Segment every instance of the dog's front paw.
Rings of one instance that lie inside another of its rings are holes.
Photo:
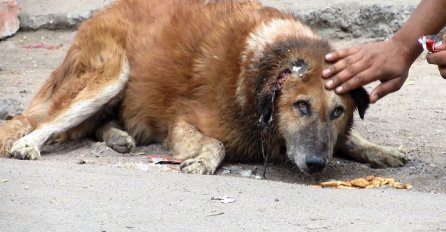
[[[128,133],[121,131],[123,133],[118,133],[114,134],[106,141],[106,145],[111,148],[117,152],[122,153],[127,153],[132,151],[135,147],[135,141]]]
[[[180,170],[185,173],[194,174],[210,175],[214,174],[214,173],[216,169],[215,165],[212,165],[212,162],[201,157],[196,157],[198,158],[194,158],[186,160],[180,165]]]
[[[12,147],[10,152],[11,156],[17,159],[24,159],[33,160],[40,159],[41,155],[38,146],[34,143],[28,141],[20,140],[19,140]]]
[[[373,168],[384,168],[401,167],[408,162],[408,159],[405,154],[401,152],[397,149],[390,147],[380,146],[374,151],[370,152],[369,151],[367,155],[368,160],[368,164],[369,162]]]

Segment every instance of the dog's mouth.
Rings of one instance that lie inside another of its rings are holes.
[[[320,156],[307,156],[304,163],[297,164],[298,168],[303,172],[310,175],[323,172],[327,166],[328,162],[328,159],[321,158]]]
[[[295,163],[298,168],[303,172],[307,174],[313,174],[323,172],[327,166],[330,158],[333,156],[334,146],[336,143],[336,137],[334,132],[327,126],[314,125],[312,126],[302,126],[298,129],[296,129],[290,133],[287,133],[285,137],[287,150],[287,155],[290,160]]]
[[[322,172],[324,171],[328,164],[329,158],[330,157],[329,152],[321,152],[312,154],[311,152],[304,152],[301,150],[308,150],[306,149],[301,147],[301,149],[294,149],[288,152],[288,158],[298,167],[300,171],[304,172],[306,174],[310,175]]]

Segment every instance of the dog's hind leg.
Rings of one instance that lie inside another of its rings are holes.
[[[372,143],[368,141],[363,138],[352,129],[351,133],[345,142],[341,146],[340,148],[343,154],[344,154],[356,161],[363,163],[368,163],[374,168],[401,167],[408,161],[406,157],[403,153],[396,149],[391,147],[381,146]]]
[[[105,141],[107,146],[120,153],[124,153],[131,152],[135,147],[135,142],[134,138],[129,135],[126,131],[122,130],[117,121],[111,121],[106,123],[97,130],[95,134],[98,139],[102,141]]]
[[[225,150],[223,144],[218,140],[205,135],[199,131],[193,126],[185,122],[178,122],[170,132],[167,142],[167,147],[172,150],[175,158],[185,160],[180,166],[181,170],[186,173],[207,174],[213,174],[217,168],[223,161],[225,154]]]
[[[12,119],[0,124],[0,156],[5,156],[10,155],[11,148],[15,142],[24,136],[32,132],[48,115],[49,106],[51,101],[51,96],[55,93],[53,86],[54,81],[59,79],[63,79],[63,72],[64,68],[63,65],[55,70],[47,81],[43,85],[39,90],[26,111],[21,115],[17,116]]]
[[[20,116],[17,116],[10,120],[5,122],[0,125],[0,157],[10,155],[10,151],[13,144],[16,141],[27,134],[28,134],[33,130],[35,126],[35,122],[30,118],[21,114]]]
[[[0,124],[0,156],[6,156],[11,155],[10,150],[15,142],[24,136],[32,132],[48,115],[49,106],[51,101],[51,98],[55,91],[52,84],[57,80],[63,79],[65,67],[62,65],[52,72],[50,77],[39,90],[33,99],[30,105],[22,115],[17,116],[12,119]]]
[[[108,103],[111,99],[119,94],[124,88],[127,83],[129,74],[129,68],[128,61],[121,51],[115,54],[118,56],[111,59],[113,60],[104,64],[104,71],[100,72],[95,70],[83,73],[78,79],[86,84],[80,91],[76,92],[74,97],[70,97],[70,91],[57,97],[60,101],[54,100],[52,103],[57,105],[52,107],[48,117],[39,124],[36,129],[13,144],[10,152],[15,158],[22,159],[38,159],[40,156],[40,149],[48,139],[59,135],[80,124],[92,116]]]

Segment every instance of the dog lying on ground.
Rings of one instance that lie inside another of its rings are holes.
[[[325,89],[320,73],[326,65],[322,56],[331,50],[331,46],[293,16],[269,7],[263,7],[257,1],[153,0],[119,0],[82,24],[63,62],[38,91],[27,111],[0,126],[0,153],[20,159],[38,159],[43,145],[48,142],[82,138],[93,134],[117,152],[128,152],[137,145],[161,142],[179,159],[185,160],[181,167],[182,171],[188,173],[213,174],[222,161],[262,161],[265,153],[272,160],[288,159],[306,173],[321,172],[333,154],[339,151],[357,161],[381,168],[402,166],[405,160],[404,155],[395,149],[375,145],[363,139],[352,130],[353,114],[356,108],[362,118],[369,104],[367,92],[361,88],[341,96]]]

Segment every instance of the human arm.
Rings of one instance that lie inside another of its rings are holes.
[[[420,36],[430,34],[437,34],[446,24],[446,0],[422,0],[418,6],[401,29],[390,39],[382,42],[364,44],[353,48],[337,51],[327,54],[325,58],[328,62],[335,63],[323,70],[322,77],[327,79],[326,84],[326,89],[334,89],[338,93],[344,93],[377,80],[382,81],[379,85],[373,89],[370,95],[370,100],[373,104],[379,99],[390,93],[394,92],[400,89],[407,77],[409,68],[422,51],[421,47],[417,41]]]

